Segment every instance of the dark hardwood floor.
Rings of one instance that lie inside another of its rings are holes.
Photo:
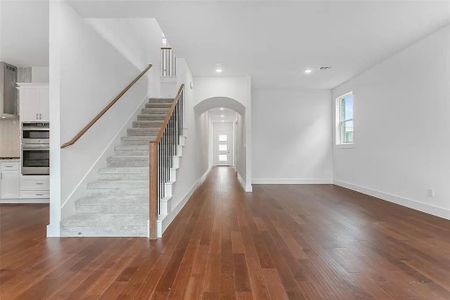
[[[0,212],[0,299],[167,299],[382,299],[450,299],[450,222],[331,185],[255,185],[253,194],[247,194],[242,191],[231,168],[215,168],[167,231],[163,239],[154,242],[143,238],[45,238],[45,229],[48,218],[48,205],[0,205]]]

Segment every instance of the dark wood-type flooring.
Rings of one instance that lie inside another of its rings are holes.
[[[450,221],[437,218],[332,185],[255,185],[253,193],[243,193],[232,169],[224,167],[214,169],[167,231],[163,239],[152,241],[142,238],[46,238],[45,233],[48,220],[48,205],[0,205],[0,299],[6,299],[166,299],[418,299],[450,299]]]

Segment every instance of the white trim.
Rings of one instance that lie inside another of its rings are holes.
[[[56,224],[48,224],[47,227],[47,237],[59,237],[61,236],[60,229],[60,223]]]
[[[329,178],[253,178],[252,183],[255,184],[333,184],[333,179]]]
[[[334,139],[333,143],[336,149],[352,149],[354,144],[355,144],[355,108],[354,110],[355,104],[355,96],[353,91],[352,90],[335,98],[334,103],[334,124],[335,122],[333,133],[334,131]],[[340,127],[340,123],[346,122],[347,121],[342,121],[340,120],[341,116],[340,115],[341,112],[340,107],[340,100],[351,94],[353,98],[353,119],[352,117],[353,125],[353,139],[352,143],[341,143],[341,136]],[[339,138],[339,143],[338,140],[338,136]],[[339,105],[338,103],[339,100]]]
[[[333,184],[362,193],[368,195],[390,202],[416,210],[436,216],[450,220],[450,209],[440,207],[414,200],[376,190],[339,180],[335,180]]]
[[[334,145],[335,149],[352,149],[354,148],[354,144],[338,144]]]
[[[204,174],[195,182],[176,207],[173,208],[168,214],[164,216],[160,216],[157,221],[157,238],[161,238],[163,234],[175,218],[190,199],[199,186],[204,182],[212,168],[208,168]]]
[[[0,200],[0,204],[48,204],[50,203],[49,198],[42,198],[40,199],[8,199]]]

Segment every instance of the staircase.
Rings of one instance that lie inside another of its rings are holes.
[[[127,130],[127,135],[121,138],[121,142],[114,150],[114,155],[107,158],[107,167],[99,170],[97,180],[88,183],[84,196],[75,201],[75,214],[62,220],[61,225],[61,236],[68,236],[148,236],[149,202],[149,141],[154,140],[161,127],[174,99],[151,98],[141,111],[132,127]]]

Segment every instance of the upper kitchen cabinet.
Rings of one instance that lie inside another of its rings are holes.
[[[49,122],[49,91],[48,84],[34,83],[18,83],[19,97],[19,113],[21,122]]]

